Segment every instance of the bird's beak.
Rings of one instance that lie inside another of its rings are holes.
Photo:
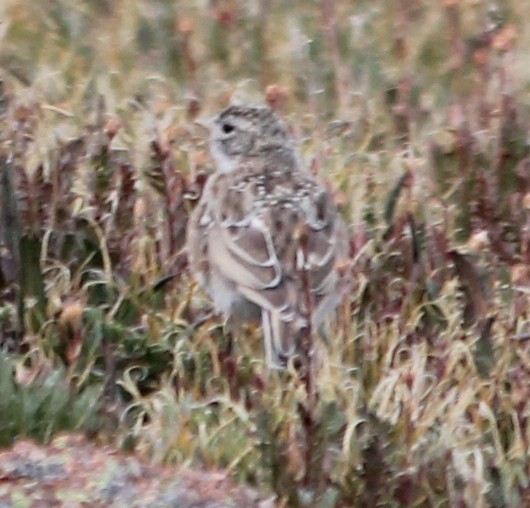
[[[215,117],[202,117],[204,118],[198,117],[200,118],[195,119],[193,123],[203,129],[209,132],[211,131],[214,125]]]

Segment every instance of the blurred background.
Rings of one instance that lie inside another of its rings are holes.
[[[82,430],[96,441],[130,450],[152,462],[222,468],[238,480],[277,496],[280,506],[529,506],[529,412],[530,162],[528,158],[530,115],[530,15],[524,2],[467,0],[248,0],[84,0],[2,0],[0,10],[0,444],[7,447],[23,436],[47,443],[60,431]],[[331,188],[350,230],[352,290],[330,328],[323,362],[310,391],[293,371],[271,376],[264,370],[260,331],[249,329],[232,338],[188,275],[184,241],[187,220],[213,167],[204,135],[192,121],[215,114],[232,100],[267,103],[289,122],[308,166]]]

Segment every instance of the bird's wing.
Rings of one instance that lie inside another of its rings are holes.
[[[274,245],[269,232],[264,223],[257,218],[247,223],[227,226],[216,222],[209,233],[208,242],[210,260],[219,270],[223,274],[235,284],[258,290],[273,288],[279,284],[282,272],[280,264],[275,252]]]
[[[263,183],[250,181],[241,182],[226,174],[216,174],[209,179],[200,202],[192,215],[188,235],[190,262],[195,273],[203,274],[203,284],[208,289],[208,279],[213,272],[217,287],[215,299],[224,298],[219,294],[219,287],[229,288],[261,308],[267,354],[270,363],[280,365],[294,352],[298,350],[301,331],[307,324],[307,293],[304,289],[304,279],[308,284],[312,300],[311,320],[314,327],[318,327],[329,313],[335,308],[341,297],[341,277],[337,268],[348,253],[345,228],[330,194],[309,176],[305,177],[298,175],[295,181],[282,180],[281,185],[268,182],[267,192],[262,192]]]
[[[250,185],[225,189],[222,194],[224,201],[217,206],[218,216],[213,218],[208,238],[209,260],[221,274],[237,286],[238,291],[251,301],[265,309],[281,313],[284,320],[291,320],[297,314],[303,314],[301,272],[306,271],[310,290],[314,298],[315,313],[319,313],[321,304],[331,294],[336,292],[338,262],[346,254],[343,225],[332,199],[328,192],[312,180],[308,180],[306,192],[298,188],[299,197],[293,200],[294,190],[289,188],[279,189],[261,201]]]
[[[241,186],[231,189],[232,180],[224,174],[215,174],[210,177],[204,189],[202,198],[192,213],[188,226],[187,247],[190,265],[199,282],[208,289],[210,285],[212,272],[225,279],[230,287],[241,286],[260,291],[277,285],[281,277],[281,265],[275,253],[275,247],[266,224],[257,216],[252,214],[253,203],[249,201],[249,188]]]

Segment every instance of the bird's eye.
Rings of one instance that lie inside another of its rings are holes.
[[[225,123],[222,125],[222,129],[223,133],[228,134],[234,131],[235,127],[231,124],[229,123]]]

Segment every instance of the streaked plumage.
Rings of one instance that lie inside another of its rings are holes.
[[[265,107],[231,106],[217,116],[211,127],[210,147],[218,169],[208,180],[199,203],[189,219],[187,244],[192,272],[213,299],[216,309],[228,316],[261,315],[267,359],[271,366],[280,366],[299,349],[300,330],[307,324],[306,298],[302,289],[301,271],[306,269],[312,296],[312,327],[317,328],[339,303],[343,284],[337,269],[348,253],[345,228],[329,191],[301,164],[294,145],[285,126],[270,109]],[[302,235],[305,239],[305,248],[301,243]]]

